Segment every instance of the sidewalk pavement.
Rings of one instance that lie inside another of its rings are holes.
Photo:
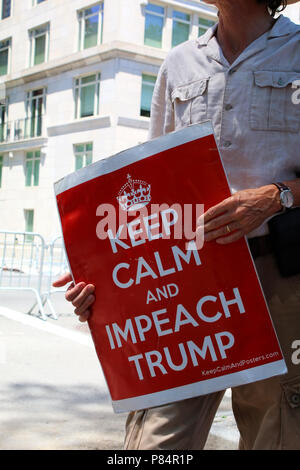
[[[86,324],[80,323],[70,311],[55,321],[49,318],[46,322],[36,317],[0,305],[0,374],[1,378],[0,395],[0,450],[89,450],[93,449],[112,450],[122,449],[126,414],[114,414],[111,405],[105,380]],[[207,444],[205,449],[237,449],[238,435],[230,404],[230,394],[227,392],[215,418]]]

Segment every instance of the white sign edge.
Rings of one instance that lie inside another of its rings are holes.
[[[112,401],[113,409],[115,413],[119,413],[139,410],[167,404],[199,396],[208,394],[225,389],[250,383],[266,379],[277,375],[281,375],[287,372],[286,364],[283,359],[277,361],[259,366],[214,378],[193,383],[153,393],[120,400]]]

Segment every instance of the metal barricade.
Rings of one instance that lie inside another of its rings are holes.
[[[30,313],[37,304],[43,320],[47,320],[42,299],[42,282],[45,248],[45,242],[43,237],[39,233],[8,231],[0,231],[0,290],[13,290],[32,291],[36,298],[36,302],[27,313]]]
[[[52,241],[47,247],[47,252],[45,257],[44,266],[44,284],[46,287],[45,292],[43,289],[42,295],[42,299],[43,305],[47,304],[54,318],[57,319],[58,317],[51,299],[51,295],[61,292],[65,292],[66,287],[58,288],[54,288],[52,285],[53,281],[57,279],[61,275],[68,271],[69,271],[68,261],[66,255],[62,236],[56,236]]]

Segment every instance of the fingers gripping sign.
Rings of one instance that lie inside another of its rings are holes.
[[[83,282],[76,283],[72,282],[72,276],[70,273],[66,273],[53,283],[53,287],[61,287],[71,282],[66,291],[65,296],[66,300],[72,303],[75,308],[74,313],[79,316],[79,321],[83,322],[87,321],[91,313],[89,307],[94,303],[95,297],[93,294],[95,290],[95,286],[91,284],[87,284]]]
[[[238,240],[260,226],[266,219],[280,210],[280,202],[278,198],[278,189],[273,185],[269,185],[258,188],[239,191],[233,195],[207,210],[201,217],[199,217],[197,223],[198,227],[204,227],[204,238],[206,242],[214,240],[220,244],[227,244]]]

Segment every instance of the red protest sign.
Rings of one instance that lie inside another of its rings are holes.
[[[223,246],[214,242],[202,243],[194,234],[197,209],[203,204],[205,210],[231,195],[210,124],[206,123],[189,127],[130,149],[106,160],[99,161],[64,178],[54,185],[69,264],[75,281],[84,281],[96,285],[96,299],[89,324],[97,353],[106,379],[115,411],[125,411],[145,408],[204,394],[285,373],[286,368],[250,253],[245,239]]]

